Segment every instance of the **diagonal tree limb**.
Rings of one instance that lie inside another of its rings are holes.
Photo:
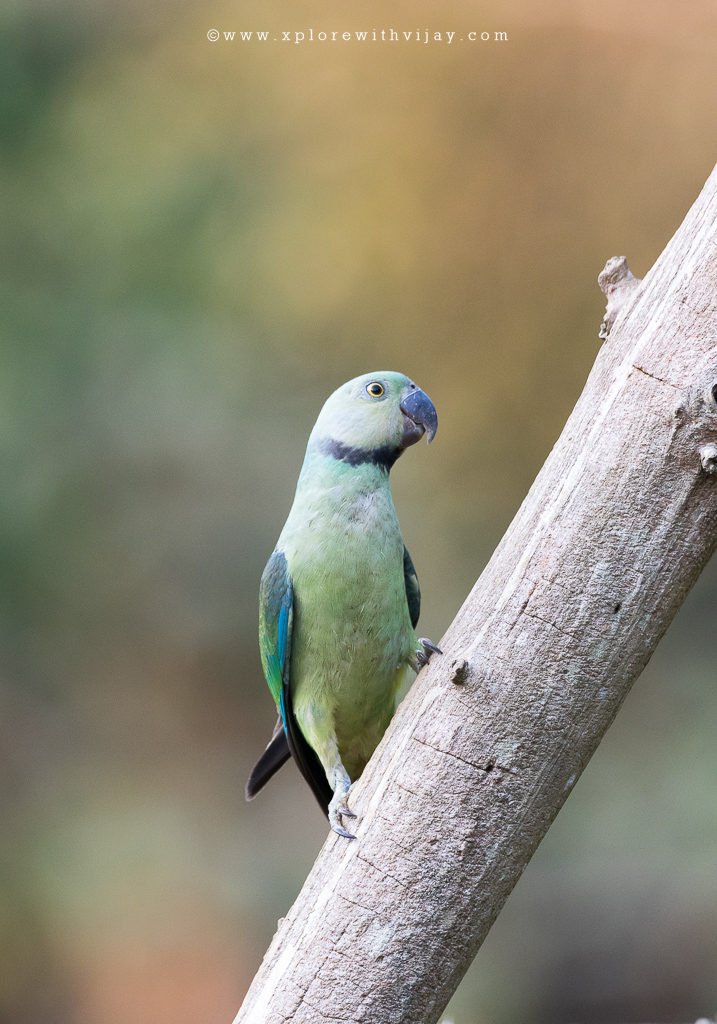
[[[437,1020],[512,889],[717,543],[717,168],[685,220],[643,282],[632,278],[624,260],[610,261],[599,279],[609,303],[601,334],[605,340],[583,392],[563,432],[497,550],[440,645],[445,653],[422,672],[352,794],[351,807],[360,814],[355,843],[330,834],[297,900],[279,928],[235,1024],[293,1021],[297,1024],[339,1020],[372,1024],[432,1024]]]

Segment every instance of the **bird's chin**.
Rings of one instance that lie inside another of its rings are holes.
[[[425,433],[425,429],[423,425],[414,421],[403,412],[403,434],[401,444],[401,448],[406,448],[414,444],[420,440]]]

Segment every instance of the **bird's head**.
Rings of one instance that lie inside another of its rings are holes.
[[[372,452],[383,453],[384,462],[389,466],[406,448],[415,443],[425,434],[429,443],[435,435],[438,423],[436,410],[429,397],[405,375],[390,371],[379,371],[352,379],[336,390],[327,400],[320,413],[311,436],[312,441],[324,449],[333,443],[335,448],[347,453],[339,456],[346,461],[370,461],[368,455]]]

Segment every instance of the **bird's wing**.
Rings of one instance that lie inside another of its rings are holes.
[[[291,684],[291,653],[294,599],[292,582],[283,551],[274,551],[263,573],[260,588],[260,652],[267,682],[279,709],[288,751],[294,759],[325,813],[333,794],[324,770],[316,754],[305,739],[294,714]],[[267,757],[274,743],[278,744],[275,754],[281,759],[280,741],[275,737],[262,757]],[[264,781],[285,762],[283,757]]]
[[[261,578],[259,598],[259,638],[261,659],[266,680],[275,702],[279,708],[284,677],[288,677],[291,657],[291,643],[293,620],[293,586],[287,567],[285,555],[279,551],[274,551],[265,568]]]
[[[419,583],[418,578],[412,560],[408,551],[404,545],[403,565],[404,569],[404,578],[407,602],[412,625],[415,630],[420,616],[421,598]]]

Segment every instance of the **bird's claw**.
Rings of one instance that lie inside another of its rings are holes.
[[[339,835],[345,838],[353,840],[357,837],[342,826],[338,814],[333,817],[330,813],[329,818],[330,825],[332,830]],[[350,817],[355,817],[355,815],[350,815]]]
[[[350,840],[356,839],[356,836],[352,834],[345,829],[341,826],[332,824],[331,828],[338,835]]]
[[[418,642],[422,648],[414,651],[410,664],[417,673],[422,668],[429,663],[431,657],[434,653],[441,654],[443,653],[440,648],[436,645],[429,638],[419,637]]]
[[[341,788],[336,790],[329,804],[328,811],[329,822],[332,830],[343,837],[350,839],[355,839],[356,837],[344,828],[341,821],[341,817],[356,818],[356,814],[348,808],[346,799],[348,794],[349,788]]]
[[[429,639],[424,637],[419,637],[418,641],[424,649],[426,653],[425,655],[428,660],[433,653],[442,654],[442,650]]]

